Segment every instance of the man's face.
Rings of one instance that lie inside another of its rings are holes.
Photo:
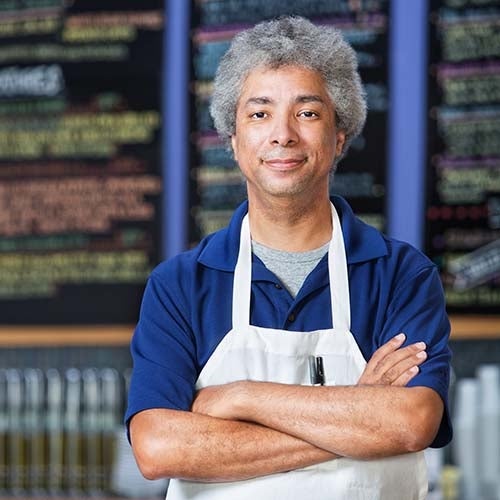
[[[284,66],[278,69],[258,68],[251,72],[245,82],[238,102],[236,116],[236,132],[231,139],[235,157],[247,181],[249,198],[266,200],[272,197],[328,196],[328,177],[336,156],[340,155],[345,139],[344,132],[336,129],[334,106],[327,92],[323,78],[317,72],[299,66]]]

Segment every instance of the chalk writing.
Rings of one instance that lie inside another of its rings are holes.
[[[60,26],[60,19],[57,15],[53,17],[47,17],[24,19],[0,19],[0,37],[19,37],[31,35],[43,35],[55,33]]]
[[[454,20],[447,22],[446,17],[442,25],[443,46],[443,52],[444,60],[456,62],[461,61],[500,56],[500,32],[497,30],[500,23],[500,16],[482,17],[475,17],[471,15],[456,21]]]
[[[447,204],[474,203],[480,203],[484,202],[489,191],[500,191],[500,162],[493,163],[489,162],[490,164],[480,161],[472,162],[468,161],[458,165],[450,162],[448,166],[438,165],[437,173],[438,177],[437,190],[441,201]]]
[[[49,66],[44,65],[40,66],[24,68],[11,67],[0,70],[0,99],[5,97],[24,96],[54,96],[64,90],[64,80],[62,70],[59,65],[54,64]]]
[[[500,102],[500,66],[496,64],[482,65],[473,64],[464,66],[452,67],[448,65],[442,65],[438,70],[437,75],[438,81],[443,90],[443,103],[450,106],[470,105]]]
[[[120,113],[73,114],[40,119],[33,118],[29,119],[0,120],[0,158],[11,159],[36,158],[44,157],[49,158],[74,157],[109,157],[117,153],[120,145],[126,143],[150,143],[154,137],[154,132],[159,125],[160,117],[158,111],[147,111],[135,112],[128,111]]]
[[[42,43],[35,45],[11,44],[0,47],[0,64],[22,63],[58,61],[62,63],[67,62],[81,62],[90,61],[94,62],[125,61],[129,55],[129,50],[126,44],[96,44],[68,46],[63,46],[58,44],[46,43]]]
[[[106,178],[78,177],[57,180],[47,179],[0,182],[0,235],[9,236],[29,235],[34,233],[42,235],[82,231],[90,233],[106,232],[110,230],[113,222],[123,220],[151,220],[154,214],[154,206],[144,201],[144,196],[158,194],[161,188],[158,178],[151,176],[135,176],[133,177],[110,177]]]
[[[143,283],[150,271],[149,257],[145,251],[103,252],[73,251],[75,252],[54,252],[40,255],[34,254],[0,254],[0,267],[2,271],[2,279],[0,283],[0,299],[11,299],[25,297],[44,297],[56,294],[58,285],[65,283],[69,284],[100,283]]]

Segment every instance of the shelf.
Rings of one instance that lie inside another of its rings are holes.
[[[134,325],[114,325],[80,326],[57,325],[55,326],[4,326],[0,327],[0,347],[52,347],[75,346],[125,346],[129,344],[134,329]]]
[[[454,340],[495,339],[500,339],[500,316],[480,316],[450,315],[451,329],[451,339]]]
[[[80,326],[57,325],[53,326],[0,326],[0,347],[53,347],[76,346],[128,346],[134,329],[134,325],[112,325]],[[495,339],[500,339],[500,316],[478,316],[450,315],[452,340]]]

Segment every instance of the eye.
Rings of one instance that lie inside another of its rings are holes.
[[[300,112],[299,111],[299,116],[302,116],[306,118],[316,118],[319,116],[317,112],[309,110],[305,110]]]
[[[262,111],[257,111],[259,112],[255,112],[250,115],[250,118],[257,119],[262,119],[266,117],[267,117],[267,113]]]

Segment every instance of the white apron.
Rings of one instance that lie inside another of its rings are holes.
[[[337,213],[332,204],[333,236],[329,247],[328,261],[333,322],[334,328],[309,332],[298,332],[256,327],[249,324],[251,280],[251,243],[248,215],[243,219],[239,254],[234,277],[232,310],[233,318],[233,329],[225,336],[205,365],[196,384],[197,389],[239,380],[265,381],[292,384],[311,385],[311,355],[323,358],[324,385],[355,385],[367,365],[350,331],[350,306],[346,256],[341,228]],[[359,500],[424,500],[427,492],[426,466],[422,453],[412,453],[395,457],[364,461],[342,458],[284,473],[278,473],[254,479],[225,483],[203,483],[171,479],[166,500],[282,500],[326,499]]]

